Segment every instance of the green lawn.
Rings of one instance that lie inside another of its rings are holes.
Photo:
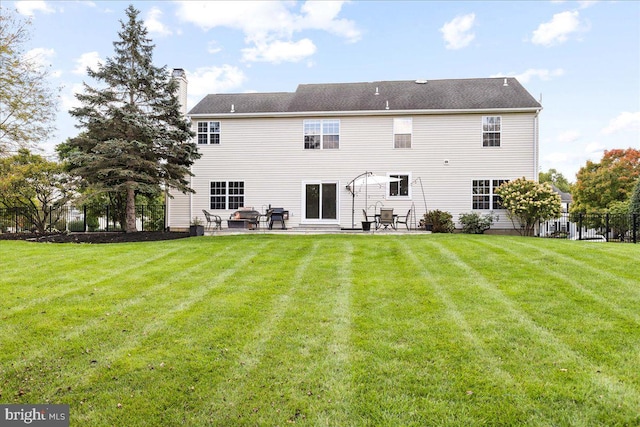
[[[635,426],[640,425],[640,245],[584,242],[493,236],[445,235],[324,235],[294,236],[249,234],[133,244],[99,245],[47,244],[1,241],[0,249],[0,403],[69,403],[72,426],[280,425],[339,426]]]

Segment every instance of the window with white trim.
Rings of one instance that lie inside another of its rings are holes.
[[[388,198],[406,198],[410,197],[410,176],[407,174],[389,174],[389,178],[396,178],[400,181],[389,182],[389,191]]]
[[[394,118],[393,126],[394,138],[394,148],[411,148],[412,136],[412,118]]]
[[[202,145],[209,144],[220,144],[220,121],[198,121],[197,124],[197,140],[198,144]]]
[[[304,144],[304,149],[339,149],[340,129],[340,120],[336,119],[327,119],[323,120],[316,119],[312,120],[303,120]]]
[[[492,210],[503,209],[502,204],[502,197],[495,193],[499,186],[510,181],[503,179],[495,179],[491,180],[487,179],[481,180],[472,180],[472,209],[477,210]]]
[[[483,116],[483,147],[500,147],[501,143],[501,116]]]
[[[229,210],[238,209],[244,205],[244,196],[245,190],[243,181],[211,181],[210,186],[210,209],[215,210]]]

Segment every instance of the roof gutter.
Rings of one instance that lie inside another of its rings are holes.
[[[347,111],[320,111],[298,112],[275,112],[253,113],[204,113],[186,114],[191,118],[205,118],[209,117],[224,118],[262,118],[285,117],[293,117],[342,116],[362,116],[379,115],[383,116],[404,115],[432,115],[457,114],[507,113],[537,113],[543,108],[539,107],[525,107],[523,108],[499,108],[477,109],[448,109],[426,110],[419,109],[409,110],[369,110]]]

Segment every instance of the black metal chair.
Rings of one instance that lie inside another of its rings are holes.
[[[203,209],[202,211],[205,216],[207,224],[206,229],[209,230],[213,224],[215,229],[221,230],[222,229],[221,225],[222,221],[221,217],[217,215],[209,213],[209,212]]]
[[[411,213],[411,209],[409,209],[407,215],[405,216],[397,216],[396,220],[396,224],[405,224],[405,225],[408,231],[409,229],[409,221]]]

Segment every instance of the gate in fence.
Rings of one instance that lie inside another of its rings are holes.
[[[42,210],[36,211],[26,208],[0,208],[0,232],[5,233],[30,232],[38,232],[42,233],[60,231],[79,232],[124,231],[124,219],[121,211],[111,206],[63,206],[61,207],[52,207]],[[136,221],[137,229],[143,231],[164,231],[166,227],[166,205],[136,205]]]
[[[640,214],[601,214],[565,213],[560,218],[540,223],[540,237],[562,238],[566,238],[574,240],[598,240],[610,242],[622,242],[637,243],[640,236]]]

